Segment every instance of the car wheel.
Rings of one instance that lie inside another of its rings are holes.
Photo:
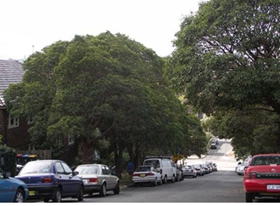
[[[173,174],[171,182],[174,183],[175,183],[176,179],[174,175]]]
[[[118,182],[117,184],[113,192],[115,193],[113,194],[119,194],[120,192],[120,187]]]
[[[103,183],[100,190],[99,195],[103,197],[106,196],[106,191],[107,193],[106,189],[106,185],[107,184]]]
[[[167,177],[165,175],[164,178],[163,183],[166,184],[167,182]]]
[[[62,195],[61,194],[61,189],[60,188],[56,188],[55,193],[54,191],[54,196],[52,200],[54,202],[61,202]]]
[[[18,189],[16,192],[16,194],[14,198],[13,202],[17,202],[20,203],[24,202],[24,193],[22,189]]]
[[[254,197],[253,193],[245,193],[245,198],[246,202],[253,202]]]
[[[78,201],[83,201],[84,191],[82,184],[79,189],[77,197],[78,199]]]
[[[164,184],[163,183],[162,179],[160,177],[159,184],[160,185]]]

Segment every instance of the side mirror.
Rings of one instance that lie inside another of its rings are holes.
[[[244,169],[244,171],[249,167],[247,166],[245,166]]]
[[[72,174],[74,176],[78,175],[80,173],[77,171],[73,171]]]

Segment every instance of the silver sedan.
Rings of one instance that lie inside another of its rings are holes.
[[[104,197],[109,190],[114,192],[114,194],[119,194],[120,190],[119,182],[119,178],[116,176],[112,175],[112,173],[108,166],[103,164],[83,164],[85,165],[80,165],[76,167],[75,171],[79,172],[78,176],[81,177],[84,183],[84,194],[88,194],[97,193]]]

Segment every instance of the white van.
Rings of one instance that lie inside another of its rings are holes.
[[[162,181],[163,183],[167,183],[167,181],[171,181],[173,183],[175,182],[176,176],[176,168],[174,164],[172,164],[172,160],[165,158],[149,158],[144,160],[143,165],[152,165],[153,167],[158,169],[161,175]]]

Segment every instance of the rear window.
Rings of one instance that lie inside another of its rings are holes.
[[[20,172],[21,176],[23,174],[40,173],[50,173],[51,171],[51,161],[33,161],[29,162],[24,166]]]
[[[98,166],[94,165],[95,166],[84,166],[78,167],[74,170],[77,171],[79,172],[79,175],[94,174],[98,174],[99,169]]]
[[[160,166],[159,160],[145,160],[144,163],[144,165],[149,165],[154,167],[155,168],[159,168]]]
[[[138,167],[136,171],[137,172],[143,172],[150,171],[151,170],[151,166],[140,166],[142,167]]]
[[[280,156],[256,156],[258,157],[254,157],[251,162],[250,165],[250,166],[265,165],[276,164],[280,164]]]

